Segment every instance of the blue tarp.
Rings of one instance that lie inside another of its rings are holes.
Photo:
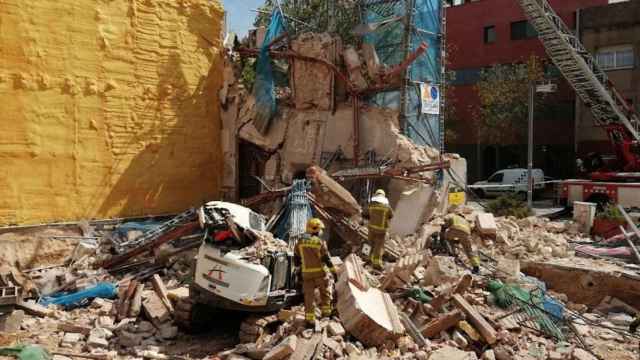
[[[56,294],[48,297],[44,297],[40,299],[39,303],[44,306],[47,306],[51,304],[62,306],[66,308],[80,306],[87,300],[95,298],[106,298],[111,299],[117,297],[117,287],[111,283],[102,282],[88,289],[69,294],[67,293]]]
[[[256,101],[256,113],[255,124],[257,124],[261,131],[268,129],[269,123],[275,114],[277,109],[276,104],[274,76],[269,51],[269,46],[272,41],[285,31],[284,19],[281,13],[278,9],[274,9],[269,26],[262,44],[256,66],[256,80],[254,86],[254,94]]]

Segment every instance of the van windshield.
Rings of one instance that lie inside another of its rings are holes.
[[[488,182],[493,183],[502,183],[504,176],[504,174],[502,173],[497,173],[493,175],[488,179]]]

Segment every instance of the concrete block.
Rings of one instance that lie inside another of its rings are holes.
[[[60,344],[63,347],[72,347],[79,343],[83,341],[85,337],[86,336],[80,333],[65,333],[62,340]]]
[[[346,332],[343,326],[338,322],[334,321],[330,321],[327,327],[328,331],[331,336],[343,336],[347,333]]]
[[[147,317],[157,326],[159,326],[170,318],[170,314],[169,311],[164,304],[159,296],[154,292],[148,294],[147,298],[143,300],[142,306]]]
[[[78,324],[67,322],[61,322],[57,324],[57,329],[64,332],[69,333],[80,333],[86,336],[88,336],[92,329],[92,327],[88,325]]]
[[[297,336],[291,335],[286,338],[281,342],[277,345],[265,355],[264,360],[280,360],[285,358],[294,353],[296,349],[297,341]]]
[[[477,230],[483,235],[493,236],[497,236],[497,226],[494,217],[492,213],[480,213],[477,215],[476,222]]]
[[[455,282],[463,275],[463,271],[455,262],[454,257],[436,256],[431,259],[424,274],[423,284],[426,285],[440,286],[449,283]]]

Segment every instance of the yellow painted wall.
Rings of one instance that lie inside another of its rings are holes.
[[[96,218],[120,217],[177,212],[215,197],[218,193],[222,163],[220,139],[220,120],[217,95],[222,80],[220,32],[223,19],[223,8],[217,0],[2,0],[0,4],[0,225]]]

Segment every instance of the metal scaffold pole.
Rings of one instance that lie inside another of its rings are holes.
[[[440,108],[440,116],[439,114],[440,122],[439,128],[440,136],[440,151],[442,155],[445,151],[445,147],[446,105],[446,92],[447,88],[446,63],[447,48],[446,37],[446,18],[445,1],[443,0],[440,3],[441,28],[440,32],[441,56],[440,65],[441,69],[440,80],[440,97],[441,101]]]
[[[405,0],[405,9],[404,30],[402,46],[403,46],[403,51],[402,58],[405,60],[410,52],[411,44],[411,31],[413,27],[413,20],[414,0]],[[400,128],[402,133],[406,135],[407,127],[406,121],[407,123],[408,90],[410,79],[410,66],[403,71],[403,84],[400,96]]]

